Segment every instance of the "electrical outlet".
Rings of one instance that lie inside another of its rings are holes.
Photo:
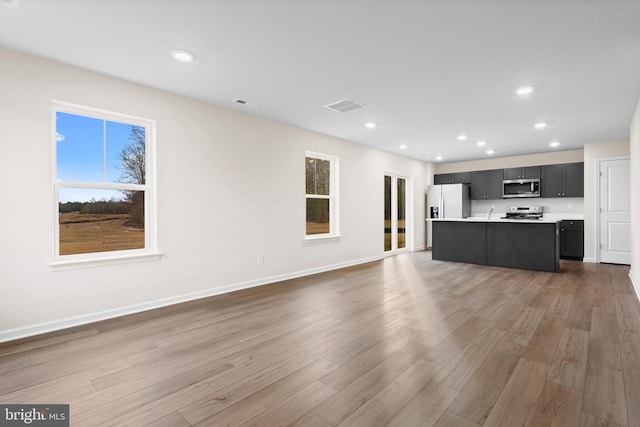
[[[573,209],[573,203],[568,203],[568,209]]]
[[[264,255],[258,255],[257,264],[260,265],[264,264]]]

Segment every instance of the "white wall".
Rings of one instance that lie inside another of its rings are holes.
[[[242,114],[230,110],[13,51],[0,49],[0,174],[2,207],[0,213],[0,341],[152,306],[376,258],[383,257],[383,172],[395,172],[411,178],[413,186],[414,247],[425,247],[424,199],[426,178],[430,175],[430,164],[378,151],[331,137]],[[158,247],[165,255],[158,261],[54,272],[48,266],[53,250],[53,208],[51,130],[51,103],[53,99],[157,120]],[[340,157],[342,238],[305,244],[304,151],[309,150]],[[264,255],[264,265],[257,265],[258,254]]]
[[[585,239],[584,243],[585,253],[585,260],[596,262],[597,258],[597,237],[598,229],[597,218],[599,182],[598,161],[609,158],[628,157],[630,153],[630,147],[629,140],[622,140],[609,142],[587,144],[584,148],[584,163],[585,191],[584,198],[585,210],[584,214],[585,226]]]
[[[640,213],[640,103],[639,101],[632,122],[630,131],[631,194],[631,223],[632,245],[631,254],[632,258],[631,275],[637,296],[640,298],[640,223],[638,220]]]
[[[560,219],[582,219],[584,210],[584,198],[574,197],[570,198],[551,198],[521,199],[473,200],[471,204],[473,216],[485,216],[490,208],[494,209],[492,215],[496,215],[505,214],[507,207],[518,205],[539,205],[543,207],[543,211],[545,215],[557,217],[563,217]]]

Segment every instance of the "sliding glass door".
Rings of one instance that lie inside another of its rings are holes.
[[[406,249],[407,245],[407,195],[407,179],[403,177],[395,175],[385,175],[384,180],[384,252],[393,252]]]

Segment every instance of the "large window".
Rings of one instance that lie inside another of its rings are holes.
[[[153,167],[153,121],[62,103],[55,102],[53,107],[54,171],[55,212],[56,220],[54,252],[54,261],[81,261],[142,255],[147,255],[155,252]]]
[[[307,238],[331,237],[339,235],[337,186],[338,172],[338,161],[336,157],[307,152],[305,158],[306,180],[306,234]]]

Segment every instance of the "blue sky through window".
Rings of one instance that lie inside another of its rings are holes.
[[[122,172],[119,168],[118,155],[129,142],[132,125],[61,112],[56,112],[56,160],[57,180],[69,182],[101,183],[110,182],[118,182]],[[106,194],[105,190],[93,190],[70,188],[66,188],[59,193],[60,202],[74,201],[103,200]],[[111,191],[110,196],[118,193]]]

